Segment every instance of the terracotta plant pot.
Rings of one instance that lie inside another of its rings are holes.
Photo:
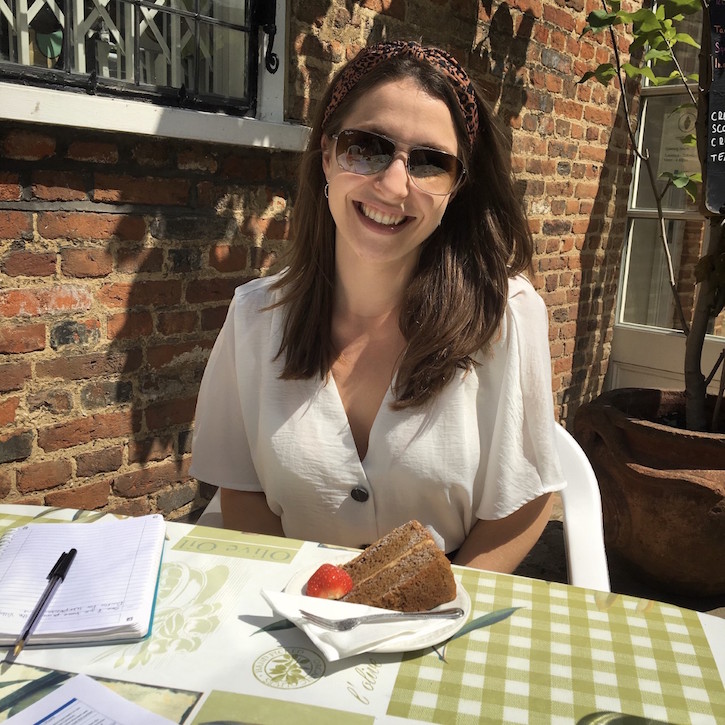
[[[706,433],[689,431],[656,421],[676,421],[682,418],[684,407],[684,392],[628,388],[610,391],[578,409],[574,423],[574,433],[590,460],[601,488],[606,547],[621,556],[646,579],[664,590],[679,594],[705,596],[725,594],[725,433]]]

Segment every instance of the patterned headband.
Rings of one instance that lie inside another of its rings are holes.
[[[379,44],[363,49],[344,69],[337,78],[328,107],[325,112],[322,126],[325,127],[331,116],[345,97],[370,70],[384,61],[395,57],[408,55],[420,61],[425,61],[442,71],[449,80],[456,94],[460,108],[466,120],[466,126],[471,147],[474,145],[479,123],[476,97],[469,77],[455,58],[441,49],[423,46],[413,41],[394,41]]]

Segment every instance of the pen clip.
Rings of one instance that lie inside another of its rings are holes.
[[[70,566],[77,553],[77,549],[73,548],[67,552],[63,552],[52,569],[47,578],[50,579],[57,577],[64,580]]]

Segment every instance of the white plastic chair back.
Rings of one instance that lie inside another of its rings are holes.
[[[223,527],[220,499],[221,495],[221,488],[218,488],[207,506],[202,513],[197,521],[198,525],[221,528]]]
[[[586,455],[575,439],[562,426],[556,424],[556,442],[563,473],[568,485],[561,492],[564,521],[564,534],[569,580],[571,585],[604,591],[611,591],[604,541],[601,498],[597,479]]]

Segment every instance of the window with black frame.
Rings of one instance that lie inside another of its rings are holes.
[[[95,94],[140,98],[171,106],[225,111],[242,115],[254,115],[256,105],[260,33],[269,33],[266,67],[270,73],[276,70],[276,58],[272,49],[275,15],[275,0],[74,0],[0,0],[0,80],[48,87],[83,90]]]

